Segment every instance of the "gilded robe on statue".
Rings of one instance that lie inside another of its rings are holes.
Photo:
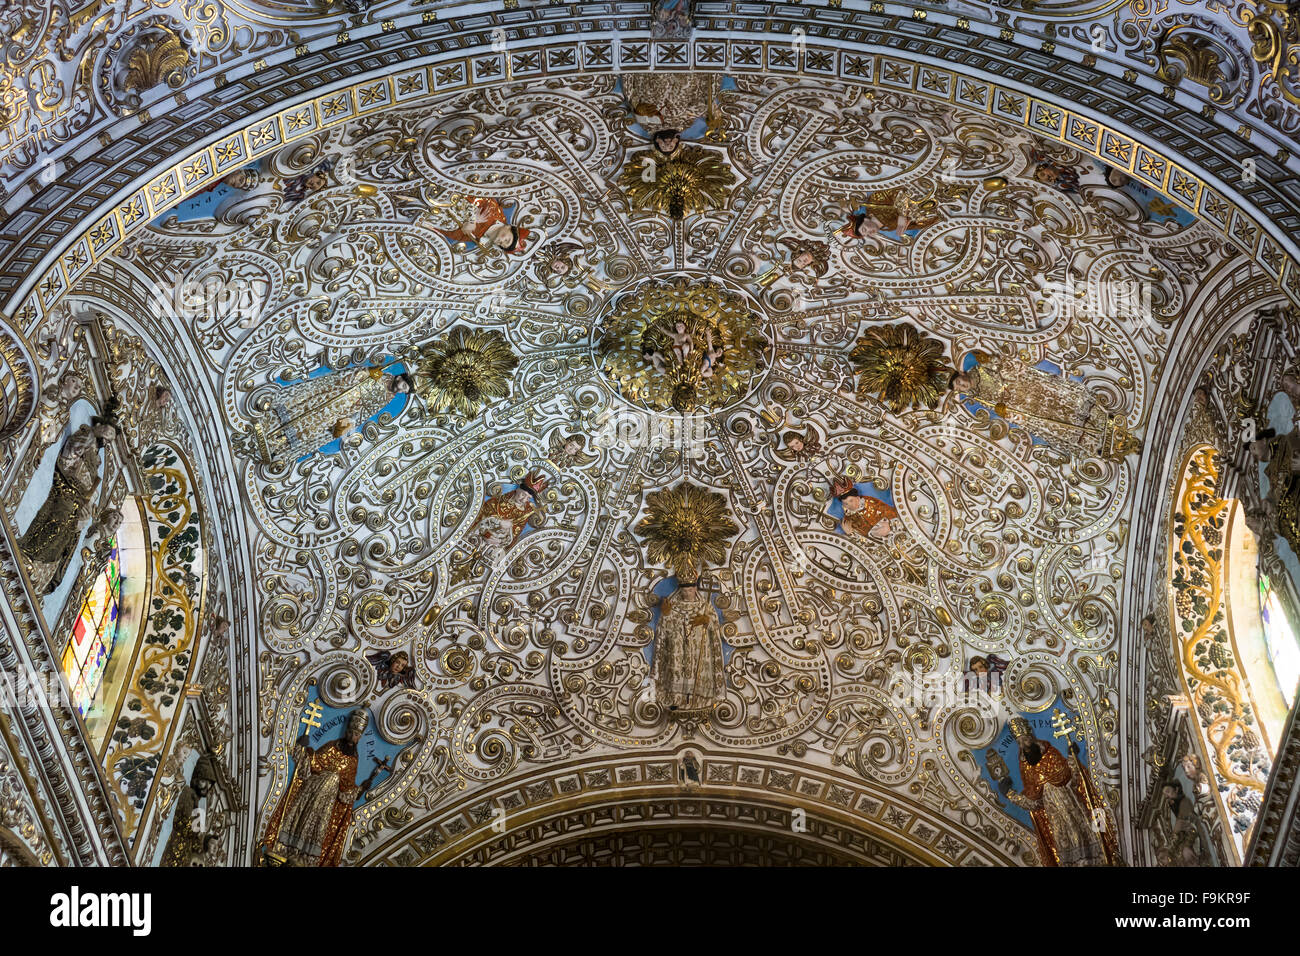
[[[292,780],[270,819],[263,845],[270,857],[278,862],[302,866],[338,866],[345,848],[356,799],[372,785],[374,773],[361,784],[357,785],[358,758],[357,747],[369,719],[366,711],[358,709],[351,713],[343,736],[318,748],[311,747],[305,734],[293,746],[291,754],[295,766]]]
[[[844,229],[852,238],[863,238],[869,233],[880,230],[897,230],[900,235],[906,231],[923,229],[940,221],[941,215],[937,199],[932,195],[922,199],[914,198],[902,186],[887,190],[871,192],[861,206],[862,211],[850,212],[848,226]]]
[[[1035,368],[1013,356],[1001,355],[993,357],[981,356],[978,365],[953,377],[952,388],[1062,452],[1083,455],[1095,455],[1117,462],[1140,449],[1140,442],[1129,434],[1123,418],[1109,415],[1092,392],[1082,383]]]
[[[542,475],[534,472],[528,474],[515,489],[492,496],[484,502],[471,528],[471,538],[475,543],[480,554],[491,558],[509,549],[527,525],[540,512],[536,497],[547,487],[547,479]]]
[[[851,536],[863,537],[883,537],[888,535],[892,520],[898,517],[896,509],[877,498],[858,492],[851,479],[843,476],[835,476],[831,482],[831,490],[834,497],[840,501],[843,512],[839,520],[844,531]]]
[[[436,231],[453,241],[491,246],[511,254],[523,253],[530,234],[530,230],[511,225],[507,221],[505,211],[496,199],[481,197],[455,197],[449,202],[436,205],[434,209],[445,228],[434,227]]]
[[[1300,466],[1300,427],[1282,435],[1265,433],[1251,446],[1255,456],[1266,462],[1265,475],[1269,483],[1268,502],[1272,508],[1276,523],[1276,533],[1288,542],[1294,552],[1300,556]]]
[[[482,503],[479,512],[467,533],[467,539],[473,551],[454,568],[451,580],[453,586],[469,578],[473,571],[476,558],[495,563],[508,551],[530,522],[536,527],[545,516],[537,497],[546,489],[548,483],[546,477],[538,472],[529,472],[515,489],[492,496]]]
[[[1037,836],[1042,864],[1048,866],[1101,866],[1115,864],[1117,857],[1117,844],[1101,799],[1074,753],[1068,759],[1049,742],[1036,738],[1028,722],[1020,717],[1009,722],[1020,746],[1019,765],[1022,788],[1020,793],[1008,788],[1003,791],[1006,798],[1030,813]]]
[[[707,595],[700,592],[696,586],[687,584],[665,600],[656,632],[653,666],[655,694],[658,703],[675,714],[709,712],[722,698],[724,682],[721,630],[716,611]]]
[[[47,594],[57,589],[65,574],[90,515],[89,511],[99,478],[101,436],[97,436],[92,425],[82,425],[65,440],[57,456],[51,489],[27,530],[17,542],[18,547],[31,566],[32,583],[38,594]]]
[[[411,390],[407,377],[386,375],[379,367],[356,367],[306,380],[277,390],[266,408],[252,425],[252,450],[255,457],[266,464],[284,466],[313,453],[377,415],[392,401],[395,394]]]

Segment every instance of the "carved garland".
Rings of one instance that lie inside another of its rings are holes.
[[[105,763],[114,784],[113,792],[127,833],[133,834],[143,819],[164,754],[173,720],[185,693],[185,687],[192,665],[203,591],[200,520],[188,468],[171,445],[159,444],[148,448],[140,465],[151,494],[145,503],[150,529],[153,587],[143,639],[135,660],[129,688],[113,727]]]
[[[1183,686],[1197,714],[1202,740],[1220,784],[1220,801],[1238,845],[1255,820],[1272,763],[1258,735],[1257,722],[1248,698],[1247,681],[1236,655],[1227,622],[1224,563],[1228,517],[1234,502],[1217,497],[1218,468],[1216,451],[1207,445],[1193,451],[1185,464],[1171,524],[1170,594],[1176,656],[1180,661]]]

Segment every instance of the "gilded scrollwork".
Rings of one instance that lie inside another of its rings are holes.
[[[1205,223],[1148,216],[1096,163],[984,115],[902,94],[784,77],[738,77],[698,162],[701,193],[659,203],[626,179],[647,144],[626,124],[622,95],[607,76],[451,93],[320,130],[262,160],[257,174],[224,184],[208,219],[161,214],[113,262],[172,301],[230,441],[221,451],[242,494],[258,645],[259,839],[269,861],[293,861],[328,836],[331,861],[374,862],[450,803],[567,762],[670,753],[682,744],[799,761],[892,790],[900,801],[975,834],[985,855],[1033,856],[1033,832],[1010,816],[976,761],[1015,714],[1071,711],[1097,799],[1112,799],[1120,774],[1116,652],[1136,446],[1152,416],[1152,384],[1203,278],[1232,255]],[[360,710],[380,768],[348,818],[320,823],[298,803],[314,775],[376,769],[348,751],[347,721]],[[1006,665],[996,700],[923,700],[919,686],[960,686],[978,660]],[[310,724],[314,702],[335,722],[325,737]]]

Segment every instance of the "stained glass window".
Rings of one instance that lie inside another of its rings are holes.
[[[113,541],[108,562],[88,590],[62,658],[62,670],[71,690],[74,704],[83,717],[88,712],[102,683],[105,667],[116,641],[119,621],[121,585],[117,542]]]
[[[1300,679],[1300,646],[1277,593],[1272,589],[1269,576],[1261,573],[1259,577],[1260,606],[1266,644],[1269,656],[1279,687],[1288,707],[1294,705],[1297,683]]]

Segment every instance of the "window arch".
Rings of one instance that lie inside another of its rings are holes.
[[[1300,640],[1297,636],[1277,590],[1268,574],[1260,573],[1258,581],[1259,599],[1265,644],[1273,674],[1288,710],[1294,706],[1297,688],[1300,678]]]
[[[1243,854],[1260,806],[1282,729],[1295,696],[1296,677],[1300,677],[1300,649],[1283,603],[1270,580],[1259,572],[1258,550],[1240,501],[1219,497],[1219,464],[1216,449],[1205,444],[1190,450],[1184,458],[1169,523],[1169,594],[1174,656],[1204,765],[1215,778],[1218,806],[1239,857]]]
[[[141,566],[148,569],[146,623],[135,650],[122,656],[119,694],[114,711],[108,711],[97,742],[126,835],[134,835],[155,810],[156,781],[171,747],[190,686],[197,648],[205,587],[206,555],[203,540],[203,523],[196,483],[187,457],[169,442],[159,442],[144,449],[139,464],[147,493],[139,498],[139,512],[147,530],[147,545],[142,541]]]

